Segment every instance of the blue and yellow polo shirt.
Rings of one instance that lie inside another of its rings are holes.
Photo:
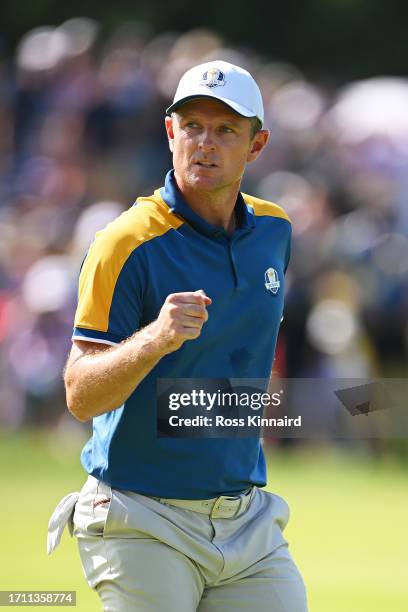
[[[179,350],[164,357],[123,404],[116,409],[93,419],[93,435],[82,450],[81,461],[86,471],[114,487],[160,497],[192,499],[202,499],[237,493],[253,485],[266,485],[266,466],[260,441],[255,438],[208,439],[160,438],[156,432],[156,384],[158,378],[268,378],[271,370],[284,301],[284,276],[290,256],[291,223],[285,212],[275,204],[241,193],[236,204],[238,226],[232,235],[208,223],[191,209],[181,195],[171,170],[166,177],[165,186],[149,197],[140,197],[133,206],[97,234],[85,258],[80,272],[78,302],[73,338],[112,344],[119,343],[156,318],[169,293],[202,290],[213,300],[208,308],[209,318],[198,339],[185,342]]]

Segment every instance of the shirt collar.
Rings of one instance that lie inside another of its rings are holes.
[[[216,237],[227,233],[224,229],[216,226],[209,223],[199,215],[188,205],[177,186],[174,176],[174,169],[167,173],[164,186],[160,191],[161,196],[172,211],[177,215],[181,217],[190,225],[199,232],[211,237]],[[238,227],[234,233],[238,232],[243,233],[253,229],[255,226],[255,216],[247,206],[241,193],[239,193],[236,202],[235,209],[238,223]]]

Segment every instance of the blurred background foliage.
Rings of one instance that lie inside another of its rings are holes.
[[[315,0],[275,2],[236,0],[210,1],[200,5],[183,0],[174,0],[170,3],[147,0],[113,2],[90,0],[64,3],[53,0],[38,0],[24,5],[24,10],[19,10],[18,4],[3,2],[0,9],[3,49],[9,54],[21,36],[29,29],[46,24],[56,25],[77,14],[101,20],[105,34],[123,22],[136,21],[146,23],[153,35],[168,31],[182,32],[195,27],[216,27],[235,45],[245,45],[271,57],[284,58],[300,67],[310,78],[328,78],[334,81],[371,76],[381,73],[406,74],[406,59],[408,52],[406,25],[408,14],[407,4],[401,0]]]

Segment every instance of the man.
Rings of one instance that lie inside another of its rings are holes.
[[[258,438],[174,438],[157,436],[156,385],[159,378],[268,378],[283,310],[283,284],[290,251],[290,220],[277,205],[240,193],[240,184],[247,163],[255,161],[268,142],[268,131],[262,128],[263,108],[260,90],[248,71],[219,60],[191,68],[182,78],[164,121],[175,168],[166,177],[165,186],[150,197],[144,197],[96,236],[82,265],[72,349],[64,372],[68,408],[81,422],[93,418],[93,435],[82,451],[82,463],[89,476],[80,494],[65,496],[50,522],[49,551],[57,545],[66,521],[75,532],[87,582],[99,595],[105,611],[211,612],[248,611],[306,612],[305,588],[282,535],[289,516],[285,500],[260,489],[266,484],[264,455]]]

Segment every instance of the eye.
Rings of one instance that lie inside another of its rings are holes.
[[[234,133],[234,131],[231,127],[227,126],[221,126],[220,129],[221,132],[226,133]]]
[[[192,129],[199,127],[197,122],[193,121],[188,121],[185,125],[185,127]]]

